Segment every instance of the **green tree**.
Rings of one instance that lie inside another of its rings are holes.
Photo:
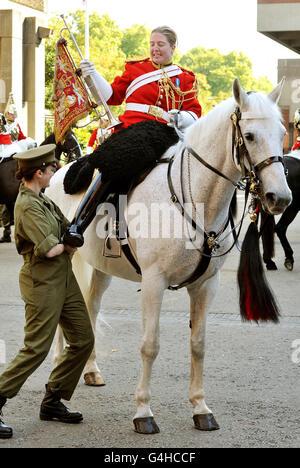
[[[110,83],[116,75],[121,74],[124,68],[125,55],[121,49],[121,44],[123,33],[115,23],[107,14],[101,17],[95,13],[90,15],[90,60],[95,63],[96,68]],[[48,110],[53,111],[54,107],[51,99],[53,91],[56,49],[56,44],[60,36],[60,32],[65,26],[61,18],[57,15],[50,20],[49,25],[53,32],[51,38],[46,41],[46,47],[45,51],[46,61],[46,101],[45,105]],[[66,16],[66,20],[83,55],[85,55],[85,19],[83,10],[78,10],[74,13]],[[77,50],[68,32],[63,30],[63,35],[68,43],[68,47],[77,67],[81,60]],[[120,109],[113,109],[117,116]],[[84,135],[84,129],[80,134]]]
[[[123,32],[121,44],[121,49],[127,58],[143,58],[149,56],[149,39],[151,30],[147,29],[145,25],[140,25],[136,24],[126,29]]]
[[[195,74],[198,83],[198,87],[199,91],[198,94],[198,98],[202,108],[202,114],[204,115],[210,111],[214,106],[216,103],[215,99],[212,95],[210,89],[210,87],[208,83],[205,75],[198,73]]]
[[[90,15],[90,60],[95,63],[96,69],[110,82],[116,75],[121,73],[124,66],[125,55],[121,49],[121,43],[123,34],[114,21],[110,19],[108,15],[104,15],[101,17],[95,13]],[[56,16],[50,20],[49,26],[53,31],[52,37],[46,41],[46,71],[47,107],[51,108],[49,101],[49,97],[52,92],[52,87],[54,75],[56,44],[60,36],[60,31],[65,26],[60,17]],[[66,17],[67,22],[83,55],[85,55],[85,24],[84,11],[78,10]],[[63,35],[67,40],[69,49],[77,66],[79,67],[80,57],[67,31],[63,31]]]
[[[113,20],[112,21],[108,15],[99,16],[96,12],[90,15],[90,60],[94,63],[96,68],[104,77],[110,83],[116,75],[122,72],[124,67],[125,55],[121,49],[122,32]],[[77,10],[74,14],[70,15],[72,30],[77,31],[74,35],[78,44],[82,51],[84,51],[85,35],[85,18],[83,10]],[[74,49],[73,44],[69,44],[73,51]],[[75,56],[79,56],[75,51]]]
[[[237,77],[246,91],[251,90],[269,92],[272,88],[272,83],[266,77],[260,78],[256,80],[253,76],[252,68],[252,64],[249,58],[241,52],[234,51],[228,54],[223,55],[216,49],[206,49],[202,47],[196,47],[187,52],[180,60],[181,65],[191,69],[197,74],[205,75],[211,94],[210,99],[214,104],[231,96],[232,92],[232,86],[233,80]]]
[[[254,91],[260,91],[265,93],[268,94],[274,87],[272,83],[269,79],[268,77],[259,77],[257,80],[256,78],[253,88]]]

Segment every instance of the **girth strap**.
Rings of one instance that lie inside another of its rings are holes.
[[[207,235],[205,233],[205,238],[203,246],[203,250],[201,259],[197,266],[195,270],[192,274],[187,280],[176,286],[169,286],[168,289],[172,291],[178,290],[189,285],[193,283],[201,277],[207,270],[209,266],[211,260],[212,248],[209,246],[208,239]]]
[[[142,273],[140,267],[136,261],[132,253],[129,245],[128,241],[128,239],[126,243],[123,243],[121,240],[121,247],[123,252],[127,259],[135,269],[137,274],[140,276]]]

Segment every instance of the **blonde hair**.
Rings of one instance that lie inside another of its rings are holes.
[[[176,46],[177,46],[178,40],[176,32],[171,28],[167,26],[161,26],[152,30],[151,35],[154,33],[159,33],[164,35],[167,39],[171,47]]]

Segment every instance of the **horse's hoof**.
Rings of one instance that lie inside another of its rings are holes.
[[[196,429],[204,431],[209,431],[218,430],[219,426],[214,417],[213,414],[209,413],[210,414],[197,414],[193,416],[194,424]]]
[[[274,261],[273,263],[272,259],[270,262],[269,260],[266,264],[266,267],[268,271],[276,271],[278,269],[275,263]]]
[[[294,262],[290,259],[287,259],[286,257],[284,265],[287,270],[289,271],[293,271],[293,266]]]
[[[155,434],[160,432],[159,428],[156,423],[153,417],[147,417],[143,418],[137,418],[133,420],[136,432],[142,434]]]
[[[96,371],[98,372],[92,372],[84,374],[84,380],[86,385],[91,386],[104,386],[105,384],[105,382],[100,373],[100,372]]]

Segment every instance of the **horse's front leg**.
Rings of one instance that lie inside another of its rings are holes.
[[[143,364],[141,378],[136,391],[136,397],[137,411],[134,420],[134,424],[136,432],[146,434],[151,434],[158,433],[159,429],[154,419],[150,406],[151,393],[150,388],[150,382],[152,369],[154,361],[158,354],[159,350],[159,319],[164,290],[166,286],[165,282],[161,276],[153,276],[143,271],[142,290],[142,319],[143,331],[141,353]]]
[[[208,431],[220,429],[211,411],[207,406],[205,402],[205,398],[203,386],[203,370],[205,351],[205,335],[207,311],[213,298],[214,298],[219,282],[219,272],[216,275],[207,281],[200,288],[196,286],[190,287],[188,289],[191,304],[190,315],[191,337],[191,373],[190,394],[189,398],[194,408],[193,413],[193,418],[196,429]]]
[[[287,270],[291,271],[293,270],[294,262],[293,250],[286,236],[287,230],[289,226],[294,220],[298,213],[298,206],[293,202],[284,212],[276,226],[275,230],[278,237],[284,250],[285,256],[285,260],[284,264]]]

